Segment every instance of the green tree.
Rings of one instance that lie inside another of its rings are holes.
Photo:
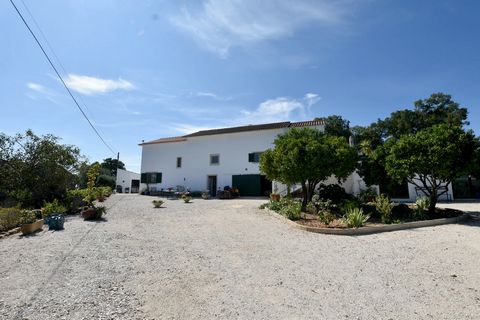
[[[105,158],[101,164],[101,168],[105,170],[104,172],[102,169],[102,174],[108,174],[113,177],[116,177],[117,168],[125,170],[125,165],[123,162],[116,159],[109,158]]]
[[[366,127],[354,127],[352,131],[356,147],[359,151],[361,160],[359,166],[359,173],[368,185],[377,184],[382,186],[393,185],[400,182],[395,182],[386,172],[385,164],[391,143],[387,144],[384,142],[392,140],[395,141],[399,139],[404,135],[413,134],[436,125],[443,124],[460,127],[468,123],[467,118],[468,113],[467,108],[460,106],[457,102],[453,101],[450,95],[442,93],[434,93],[429,98],[415,101],[413,110],[406,109],[393,112],[390,116],[382,120],[379,120]]]
[[[58,138],[52,135],[38,136],[29,130],[24,134],[19,134],[12,136],[0,134],[0,184],[0,190],[25,206],[40,206],[44,200],[51,201],[55,198],[61,198],[65,196],[67,188],[73,188],[77,182],[76,172],[81,158],[79,148],[72,146],[60,144]]]
[[[339,137],[343,137],[347,139],[351,136],[350,123],[348,120],[344,119],[338,115],[332,115],[325,117],[316,118],[313,120],[323,120],[325,124],[325,128],[324,133],[330,135]]]
[[[302,210],[305,211],[307,203],[311,200],[316,186],[333,175],[340,179],[344,179],[350,175],[355,168],[357,157],[356,151],[348,145],[344,138],[331,136],[324,134],[320,131],[308,128],[298,129],[294,128],[279,136],[274,140],[274,149],[269,149],[262,154],[260,161],[260,171],[266,175],[268,179],[275,180],[288,185],[299,183],[301,184],[303,193]]]
[[[415,134],[404,135],[399,140],[390,140],[392,145],[386,158],[385,167],[387,173],[393,178],[399,181],[405,179],[417,187],[422,188],[426,192],[430,199],[430,213],[434,210],[439,197],[448,191],[440,188],[445,183],[448,187],[453,180],[464,174],[468,173],[470,163],[473,159],[476,143],[474,135],[470,132],[466,132],[458,126],[452,126],[448,124],[440,124],[420,131]]]

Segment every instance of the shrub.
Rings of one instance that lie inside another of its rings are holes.
[[[0,208],[0,231],[6,231],[12,229],[20,225],[21,210],[18,208]]]
[[[425,196],[423,196],[417,198],[415,204],[417,209],[424,211],[427,211],[430,205],[430,198]]]
[[[426,218],[426,214],[430,205],[430,199],[431,198],[424,196],[417,198],[415,204],[415,209],[412,213],[412,218],[415,220],[421,220]]]
[[[282,202],[283,199],[282,199],[278,201],[272,200],[270,201],[268,205],[268,208],[278,213],[283,206],[284,201]]]
[[[272,200],[265,206],[270,209],[277,212],[292,220],[296,220],[300,219],[301,215],[301,203],[293,199],[288,197],[284,197],[278,201]]]
[[[41,210],[42,210],[42,217],[46,217],[50,216],[54,214],[61,214],[61,215],[65,214],[67,210],[66,209],[57,199],[56,199],[51,202],[44,202],[44,204]]]
[[[155,208],[160,208],[164,202],[163,200],[153,200],[152,202]]]
[[[297,201],[289,199],[289,201],[284,203],[281,208],[279,213],[291,220],[296,220],[300,219],[301,215],[301,203]]]
[[[329,199],[324,199],[322,198],[318,195],[314,195],[312,198],[312,204],[315,206],[316,210],[317,213],[321,211],[326,211],[330,212],[338,206],[331,200]]]
[[[23,225],[24,224],[28,224],[36,222],[37,220],[36,216],[34,212],[29,210],[22,210],[19,219],[19,224]]]
[[[347,227],[354,228],[358,228],[363,226],[370,217],[370,216],[364,214],[362,209],[358,208],[354,208],[348,210],[344,219],[345,225],[346,223]]]
[[[357,195],[357,199],[362,203],[365,203],[374,202],[374,201],[377,196],[378,195],[376,190],[374,188],[370,187],[366,188],[368,189],[363,190]]]
[[[184,195],[183,193],[181,197],[182,199],[185,203],[189,203],[191,201],[192,197],[191,198],[190,194],[185,193]]]
[[[383,223],[390,223],[392,219],[392,211],[395,206],[395,203],[391,201],[387,195],[382,194],[382,195],[377,196],[375,199],[375,206],[376,210],[380,213],[381,217]]]
[[[72,190],[69,190],[67,193],[66,205],[69,213],[74,213],[79,211],[79,208],[84,206],[85,204],[83,200],[84,199],[86,195],[87,189],[76,189]]]
[[[335,217],[331,212],[327,211],[320,211],[318,215],[318,219],[325,224],[328,225],[335,220]]]
[[[103,174],[102,174],[97,177],[96,185],[99,187],[103,187],[114,188],[115,186],[115,178],[111,176]]]
[[[341,202],[346,199],[351,199],[352,197],[351,195],[347,194],[344,188],[337,184],[329,184],[331,185],[320,184],[318,194],[320,198],[324,199],[328,199],[332,201],[337,204]]]
[[[359,206],[358,202],[352,199],[344,199],[339,205],[340,210],[343,214],[344,213],[348,211],[359,207]]]
[[[264,203],[260,205],[259,208],[260,209],[264,209],[269,207],[269,203]]]
[[[106,211],[106,207],[104,206],[96,206],[95,209],[96,217],[94,218],[99,219],[103,218],[102,217],[102,215],[107,213]]]
[[[318,211],[314,203],[313,202],[309,202],[306,207],[306,212],[310,214],[315,215],[319,212]]]

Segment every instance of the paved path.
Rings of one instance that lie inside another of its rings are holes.
[[[261,200],[195,200],[190,205],[174,199],[166,202],[166,208],[153,209],[150,197],[131,195],[113,195],[105,204],[111,208],[106,222],[86,222],[77,217],[69,218],[62,232],[43,231],[31,237],[13,236],[0,241],[0,319],[315,319],[478,319],[480,312],[480,222],[441,226],[356,237],[315,234],[295,229],[258,209]]]

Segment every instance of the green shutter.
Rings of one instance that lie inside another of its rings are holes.
[[[141,183],[147,183],[147,173],[141,173]]]
[[[156,177],[156,183],[161,183],[162,181],[162,174],[161,172],[157,172]]]
[[[255,154],[253,153],[249,153],[248,156],[248,161],[250,162],[254,162],[255,160],[254,158]]]

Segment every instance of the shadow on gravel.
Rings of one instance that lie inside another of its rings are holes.
[[[471,214],[469,219],[463,222],[458,223],[465,226],[477,227],[480,227],[480,213],[475,213]]]
[[[87,222],[95,222],[90,229],[87,230],[81,237],[66,254],[59,258],[59,261],[53,269],[45,281],[35,290],[33,292],[28,302],[30,304],[34,304],[35,300],[41,295],[44,288],[46,284],[51,282],[53,278],[57,275],[58,271],[62,266],[65,262],[90,233],[96,228],[99,223],[107,222],[106,218],[102,218],[102,219],[94,221],[84,221]],[[22,308],[18,308],[18,310],[13,319],[24,319],[24,311]],[[118,201],[108,208],[109,210],[122,201]]]
[[[27,238],[31,238],[36,237],[43,231],[45,230],[41,229],[39,230],[38,230],[32,233],[25,235],[24,236],[21,232],[18,237],[20,239]]]

